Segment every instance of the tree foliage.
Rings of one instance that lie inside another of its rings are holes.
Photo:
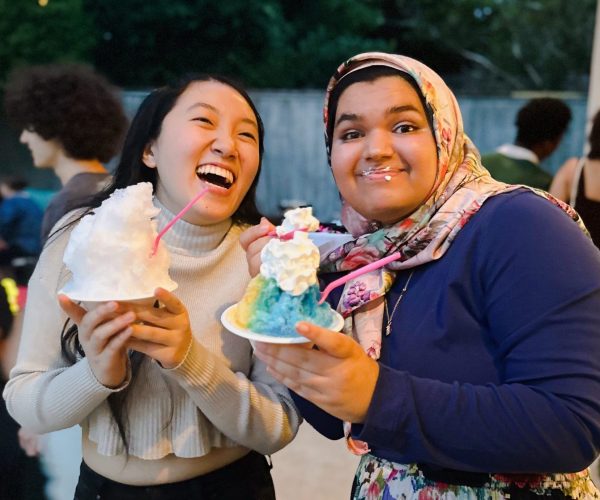
[[[587,90],[586,80],[581,77],[589,72],[595,18],[596,0],[579,0],[575,2],[560,0],[454,0],[450,2],[435,0],[383,0],[383,7],[387,21],[377,34],[388,39],[394,39],[399,49],[427,62],[444,74],[461,74],[461,87],[474,91],[487,92],[497,89],[556,89]]]
[[[433,67],[463,92],[504,92],[517,89],[567,89],[585,91],[590,61],[596,0],[310,0],[293,2],[282,0],[49,0],[46,7],[41,7],[36,0],[0,0],[0,81],[8,70],[18,64],[71,60],[88,60],[119,85],[136,88],[155,86],[188,71],[220,73],[236,77],[254,88],[322,87],[339,62],[356,53],[373,50],[394,51],[417,57]]]
[[[86,9],[92,16],[102,35],[95,53],[97,65],[122,85],[155,85],[187,71],[214,72],[240,76],[247,84],[256,87],[281,87],[313,85],[319,83],[334,64],[358,51],[370,48],[391,49],[391,43],[368,39],[368,33],[384,22],[379,9],[359,0],[325,0],[310,2],[287,2],[283,0],[230,0],[224,1],[204,0],[106,0],[100,2],[89,0]]]
[[[0,80],[4,80],[8,71],[12,68],[22,64],[43,63],[58,61],[84,61],[88,59],[90,50],[95,43],[96,37],[92,23],[83,10],[82,0],[70,0],[50,1],[45,7],[41,7],[35,0],[0,0],[0,40]]]

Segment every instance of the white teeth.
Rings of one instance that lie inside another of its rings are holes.
[[[200,165],[196,170],[196,174],[210,174],[217,175],[224,178],[229,184],[232,184],[234,180],[234,177],[232,172],[216,165],[208,164],[206,165]]]

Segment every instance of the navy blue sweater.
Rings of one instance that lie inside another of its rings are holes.
[[[595,457],[600,445],[600,251],[560,209],[529,192],[518,191],[490,198],[461,231],[442,259],[416,268],[408,289],[393,318],[392,335],[383,338],[379,377],[365,423],[353,426],[353,436],[368,442],[374,455],[401,463],[424,463],[437,467],[484,472],[567,472],[583,470]],[[342,423],[297,395],[293,395],[305,418],[321,433],[331,438],[342,437]],[[410,271],[400,272],[388,296],[390,312]]]

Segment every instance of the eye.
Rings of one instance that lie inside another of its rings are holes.
[[[195,121],[208,124],[209,125],[213,125],[213,122],[208,118],[204,116],[193,117],[192,121]]]
[[[349,141],[360,138],[362,135],[358,130],[352,129],[350,130],[344,131],[339,134],[339,139],[343,141]]]
[[[402,124],[398,124],[393,128],[393,132],[402,134],[412,132],[418,129],[413,125],[405,123],[400,123]]]
[[[241,132],[239,135],[245,138],[251,139],[252,141],[257,142],[257,139],[254,133],[250,132]]]

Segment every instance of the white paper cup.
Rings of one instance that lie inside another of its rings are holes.
[[[95,309],[101,305],[106,303],[106,301],[81,301],[80,304],[85,310],[89,312]]]
[[[152,306],[157,299],[154,297],[145,297],[147,298],[131,299],[111,299],[113,301],[125,304],[129,304],[145,306]],[[80,306],[87,310],[88,312],[93,310],[103,304],[107,303],[107,300],[97,301],[86,300],[80,302]]]

